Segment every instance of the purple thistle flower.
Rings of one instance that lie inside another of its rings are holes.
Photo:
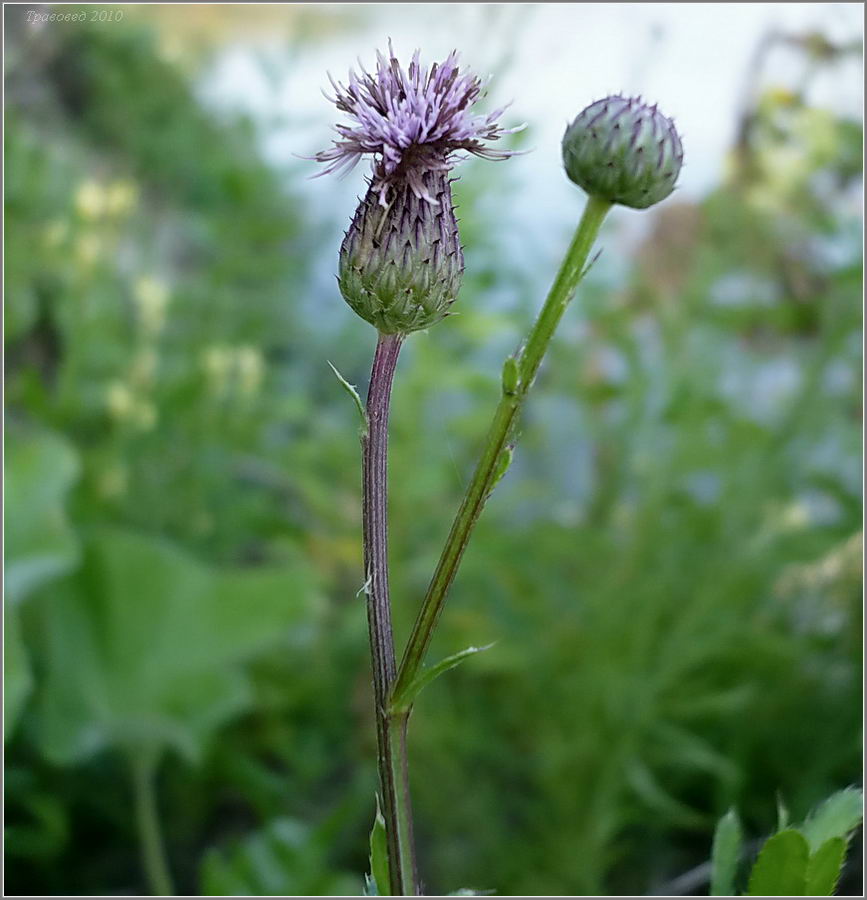
[[[524,126],[505,130],[496,122],[506,106],[485,115],[471,115],[470,110],[483,91],[483,81],[470,72],[460,73],[457,54],[454,50],[441,64],[434,63],[429,69],[420,65],[417,49],[407,70],[400,66],[389,40],[389,60],[378,51],[376,73],[371,75],[362,68],[360,77],[351,69],[347,87],[330,78],[336,97],[326,97],[355,122],[350,125],[335,125],[339,137],[331,148],[317,153],[312,159],[329,165],[321,174],[351,170],[365,154],[374,157],[371,190],[377,194],[382,205],[387,205],[390,187],[407,185],[417,198],[436,206],[436,198],[426,189],[425,173],[447,172],[457,151],[463,151],[488,159],[504,159],[514,155],[515,151],[493,149],[484,143],[521,130]]]

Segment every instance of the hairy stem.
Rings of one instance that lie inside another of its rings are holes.
[[[173,896],[174,890],[166,858],[158,811],[155,784],[157,756],[147,749],[140,749],[133,752],[131,763],[135,814],[143,866],[151,895],[157,896]]]
[[[362,437],[363,517],[363,538],[368,620],[373,672],[375,711],[378,745],[378,760],[383,816],[385,820],[389,862],[391,895],[416,895],[417,879],[414,851],[406,749],[406,717],[390,716],[388,701],[396,670],[388,578],[387,477],[388,422],[392,382],[402,342],[401,335],[380,335],[374,356],[366,407],[367,427]]]
[[[504,369],[503,393],[487,435],[482,453],[464,499],[455,519],[406,647],[394,688],[395,695],[402,692],[411,684],[422,665],[428,649],[448,591],[453,581],[472,532],[486,501],[507,463],[508,444],[521,409],[555,330],[585,271],[586,262],[603,220],[611,205],[607,201],[590,197],[572,242],[543,307],[508,377]]]

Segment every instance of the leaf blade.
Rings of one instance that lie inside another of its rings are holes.
[[[712,896],[726,896],[735,894],[735,879],[742,849],[743,835],[741,824],[736,811],[733,807],[720,819],[716,827],[713,840],[711,859],[712,871],[710,892]]]
[[[375,896],[385,896],[390,895],[390,878],[385,821],[380,808],[379,799],[377,794],[375,819],[370,834],[370,853],[369,858],[371,873],[367,884],[375,888]]]
[[[393,713],[399,714],[408,712],[420,692],[440,675],[460,664],[464,659],[491,648],[494,643],[478,647],[472,646],[449,656],[441,660],[437,663],[421,671],[404,690],[392,698],[390,708]]]
[[[772,836],[764,845],[753,867],[749,880],[747,896],[801,896],[805,895],[809,852],[809,847],[803,835],[794,829],[787,829]]]
[[[833,837],[845,838],[858,827],[863,817],[863,791],[850,787],[837,792],[824,801],[807,819],[800,829],[806,838],[812,851],[816,851]]]
[[[368,419],[365,407],[357,390],[339,371],[330,361],[326,360],[329,366],[341,385],[347,392],[353,400],[356,406],[361,421],[360,428],[360,432],[362,436],[366,435],[369,427]]]
[[[806,891],[807,896],[830,896],[834,893],[842,871],[846,850],[846,841],[841,837],[832,837],[810,856],[807,868]]]
[[[73,569],[79,560],[79,543],[65,512],[66,498],[79,475],[80,463],[74,449],[66,440],[51,432],[9,428],[6,450],[4,525],[5,539],[4,558],[5,562],[4,585],[7,601],[18,604],[41,586]]]

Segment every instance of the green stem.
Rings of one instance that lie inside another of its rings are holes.
[[[134,791],[134,806],[143,867],[151,894],[155,896],[174,896],[174,889],[166,858],[156,799],[155,782],[157,755],[146,750],[137,750],[131,757],[132,778]]]
[[[604,200],[590,197],[566,256],[542,309],[516,361],[504,370],[503,393],[487,435],[481,457],[454,522],[406,647],[392,691],[393,696],[405,690],[421,668],[447,595],[474,527],[489,495],[508,463],[508,443],[522,407],[554,332],[584,273],[588,256],[611,204]]]
[[[410,791],[409,790],[407,735],[408,714],[389,714],[388,721],[391,775],[395,793],[393,819],[391,824],[396,834],[396,850],[398,857],[396,867],[390,862],[390,872],[393,895],[414,896],[419,894]],[[396,868],[400,876],[396,879],[392,872]]]

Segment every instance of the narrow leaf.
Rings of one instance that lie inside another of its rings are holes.
[[[814,852],[833,837],[847,838],[849,834],[857,828],[863,817],[863,792],[855,788],[847,788],[834,794],[821,804],[808,818],[801,829],[811,848]]]
[[[781,831],[786,829],[790,822],[789,812],[780,792],[777,795],[777,831]]]
[[[706,827],[705,817],[667,791],[658,780],[650,768],[642,760],[636,759],[627,768],[626,776],[629,785],[639,799],[651,809],[671,819],[684,827]]]
[[[339,382],[352,398],[357,408],[361,422],[361,432],[362,436],[366,435],[368,430],[368,421],[365,408],[360,396],[355,386],[348,382],[331,362],[327,361],[329,366],[335,375]]]
[[[731,808],[719,821],[714,834],[711,860],[712,868],[710,892],[712,896],[729,896],[735,893],[734,884],[741,852],[743,836],[742,829],[737,812]]]
[[[407,713],[420,692],[441,674],[455,667],[468,657],[488,649],[494,645],[492,643],[481,647],[471,647],[447,657],[434,665],[421,671],[404,691],[392,698],[391,709],[394,713]]]
[[[370,859],[371,876],[367,879],[368,895],[385,896],[390,895],[390,881],[387,842],[385,821],[381,811],[377,794],[375,819],[370,834]]]
[[[834,894],[842,870],[846,848],[846,841],[841,837],[834,837],[825,842],[822,846],[811,855],[807,866],[806,895],[811,896],[830,896]]]
[[[747,896],[804,896],[806,891],[807,868],[809,855],[809,848],[807,842],[801,833],[793,829],[787,829],[771,837],[764,845],[753,867],[749,880]]]
[[[502,374],[502,390],[505,395],[510,396],[516,394],[520,381],[520,373],[518,360],[514,356],[510,356],[505,361]]]
[[[502,450],[497,459],[491,485],[490,494],[495,488],[506,474],[511,464],[513,457],[513,450],[512,446],[506,446]]]

